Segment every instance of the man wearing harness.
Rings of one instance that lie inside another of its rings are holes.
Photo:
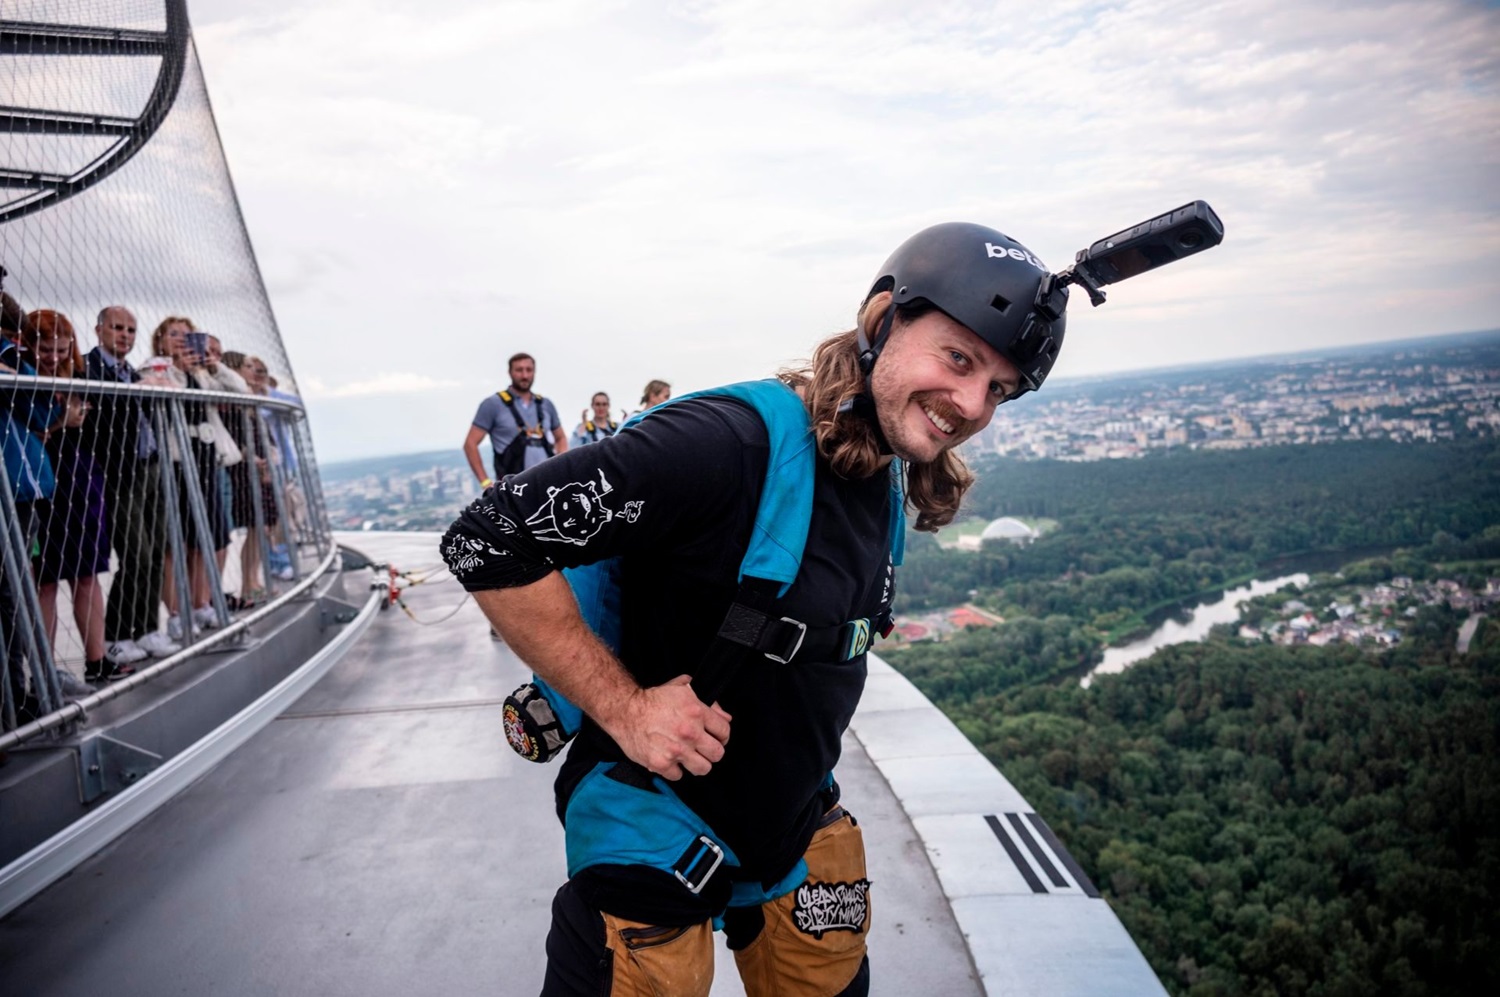
[[[480,403],[463,447],[468,464],[482,488],[487,488],[496,480],[533,466],[554,455],[568,450],[567,436],[553,402],[532,391],[535,374],[535,360],[527,353],[517,353],[507,361],[511,383],[507,389],[488,396]],[[485,470],[478,445],[487,437],[491,440],[494,463],[494,478]]]
[[[954,448],[990,423],[996,405],[1042,385],[1063,341],[1065,297],[1039,295],[1045,270],[1025,248],[994,229],[954,222],[924,230],[905,242],[880,270],[858,313],[856,328],[820,343],[808,367],[780,375],[785,388],[716,388],[658,406],[616,435],[505,479],[465,510],[441,542],[444,558],[521,659],[586,715],[557,779],[557,808],[565,823],[571,877],[554,898],[544,994],[708,994],[715,922],[722,924],[748,994],[868,994],[871,897],[860,828],[842,807],[832,773],[865,680],[869,633],[888,628],[905,502],[923,531],[951,522],[972,479]],[[770,391],[788,396],[810,447],[811,510],[804,547],[789,586],[763,588],[742,560],[771,503],[797,486],[779,454],[774,419],[744,398]],[[593,564],[617,558],[620,630],[617,655],[590,630],[560,569]],[[661,842],[631,836],[635,824],[673,822],[701,833],[684,852],[681,837]]]

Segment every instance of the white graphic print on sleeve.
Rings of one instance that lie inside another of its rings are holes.
[[[538,540],[584,545],[619,514],[605,505],[602,499],[614,491],[601,469],[598,482],[573,482],[560,487],[547,487],[548,499],[525,523],[534,528],[533,535]],[[624,517],[627,522],[634,522],[639,514],[640,503],[628,503]]]
[[[460,578],[485,562],[486,556],[508,556],[508,551],[497,550],[480,539],[464,536],[455,536],[442,551],[444,559],[453,573]]]
[[[517,533],[517,528],[514,522],[503,514],[491,503],[485,503],[482,507],[483,514],[500,528],[501,532],[506,535],[511,535]]]

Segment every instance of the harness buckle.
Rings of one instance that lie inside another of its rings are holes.
[[[698,895],[724,861],[723,849],[707,835],[699,835],[678,860],[673,869],[674,876],[694,895]]]
[[[806,637],[808,626],[803,622],[787,617],[782,617],[781,622],[797,627],[797,634],[795,644],[783,655],[778,655],[769,651],[764,652],[765,657],[778,664],[786,664],[792,660],[800,650]]]

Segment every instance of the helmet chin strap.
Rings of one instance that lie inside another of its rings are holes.
[[[868,423],[874,434],[881,455],[890,455],[894,453],[881,428],[874,400],[871,384],[873,368],[888,340],[897,308],[894,299],[882,320],[873,344],[868,341],[862,328],[856,330],[857,342],[860,348],[858,363],[863,376],[864,390],[841,405],[839,411],[851,411]]]
[[[894,299],[883,318],[873,344],[868,341],[862,328],[856,330],[857,341],[861,351],[858,362],[864,377],[866,395],[870,390],[870,380],[874,365],[887,342],[897,309]]]

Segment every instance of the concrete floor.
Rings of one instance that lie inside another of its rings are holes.
[[[395,609],[382,615],[363,639],[311,692],[198,783],[0,924],[0,978],[7,993],[57,995],[316,994],[320,995],[529,994],[539,990],[550,897],[565,874],[561,830],[552,812],[551,769],[522,761],[503,743],[498,704],[528,673],[503,646],[492,642],[471,600],[445,623],[423,627]],[[871,959],[876,994],[983,994],[959,927],[912,822],[859,742],[847,736],[839,780],[865,831],[874,899]],[[405,571],[438,565],[434,534],[367,534],[340,539]],[[407,604],[422,621],[438,620],[460,605],[463,591],[446,576],[408,591]],[[741,993],[727,953],[722,950],[715,996]]]

